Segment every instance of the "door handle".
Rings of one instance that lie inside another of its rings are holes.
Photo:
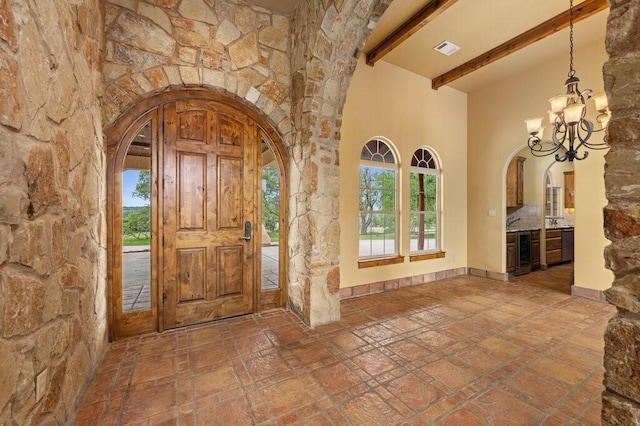
[[[246,221],[244,225],[244,236],[239,238],[239,240],[251,241],[252,225],[250,221]]]

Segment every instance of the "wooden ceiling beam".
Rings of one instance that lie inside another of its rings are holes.
[[[432,80],[432,87],[435,91],[440,87],[447,84],[495,61],[502,58],[561,30],[569,26],[570,22],[570,11],[568,10],[560,14],[502,44],[455,68],[437,77]],[[574,7],[573,14],[574,23],[578,22],[609,7],[606,0],[586,0]]]
[[[409,19],[402,24],[374,48],[366,54],[366,64],[372,66],[379,60],[419,30],[438,16],[458,0],[431,0]]]

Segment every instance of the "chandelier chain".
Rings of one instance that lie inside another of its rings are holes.
[[[573,65],[573,51],[574,47],[573,36],[573,0],[570,0],[570,65],[570,69],[568,75],[570,78],[575,76],[575,71]]]

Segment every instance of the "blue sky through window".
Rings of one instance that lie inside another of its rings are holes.
[[[139,170],[127,170],[122,173],[122,206],[125,207],[144,206],[149,203],[145,200],[138,197],[134,197],[132,194],[135,189],[139,176]]]

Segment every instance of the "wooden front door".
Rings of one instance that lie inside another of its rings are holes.
[[[162,276],[161,329],[251,313],[254,308],[255,243],[252,237],[257,220],[255,204],[257,165],[256,125],[244,115],[231,108],[204,100],[178,100],[164,105],[164,140],[161,162],[161,230],[163,265]]]

